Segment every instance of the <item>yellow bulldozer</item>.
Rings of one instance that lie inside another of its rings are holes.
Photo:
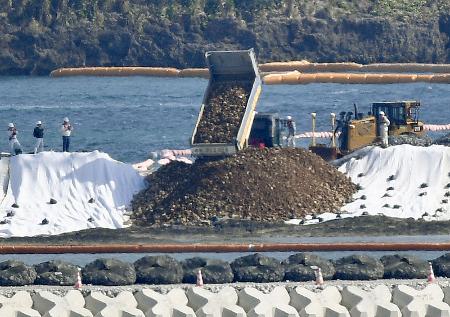
[[[388,132],[389,136],[396,136],[413,134],[417,136],[422,136],[424,132],[423,122],[419,121],[419,116],[420,102],[416,101],[397,101],[393,102],[379,102],[373,103],[371,111],[366,115],[359,113],[355,104],[354,107],[354,112],[341,112],[340,117],[336,120],[332,119],[334,130],[331,146],[322,145],[313,143],[308,149],[328,160],[339,158],[367,145],[374,144],[380,141],[379,121],[381,110],[385,113],[390,121],[389,131]],[[338,144],[336,144],[336,136],[338,136]]]

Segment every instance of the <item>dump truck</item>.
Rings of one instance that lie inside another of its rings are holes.
[[[356,105],[355,106],[354,112],[341,112],[340,117],[337,121],[337,125],[334,131],[334,136],[339,132],[338,144],[336,145],[333,140],[331,146],[313,144],[309,149],[327,160],[338,158],[370,144],[374,144],[380,140],[379,122],[380,112],[383,111],[391,122],[388,131],[389,136],[411,135],[422,136],[424,133],[424,124],[419,119],[420,102],[416,101],[396,101],[392,102],[378,102],[372,103],[371,111],[366,115],[358,112]]]
[[[205,56],[210,76],[190,142],[193,155],[199,157],[220,157],[229,156],[247,147],[255,115],[256,106],[261,90],[261,81],[254,51],[250,50],[228,51],[212,51],[206,52]]]

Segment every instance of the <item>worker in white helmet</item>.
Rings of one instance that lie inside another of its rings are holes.
[[[33,135],[36,139],[36,142],[34,150],[34,154],[43,151],[43,144],[44,128],[42,127],[42,123],[41,121],[37,121],[36,124],[36,126],[33,131]]]
[[[388,133],[390,122],[388,118],[383,111],[380,111],[379,114],[379,134],[382,139],[382,143],[383,147],[387,147],[388,145]]]
[[[291,116],[286,116],[288,132],[287,139],[287,146],[290,147],[295,147],[295,138],[296,126]]]
[[[62,135],[63,143],[63,152],[69,152],[70,141],[70,137],[73,130],[73,128],[70,123],[69,119],[66,116],[63,120],[63,123],[60,130]]]
[[[10,151],[12,156],[13,155],[21,154],[22,152],[21,146],[18,140],[17,133],[18,135],[18,132],[14,124],[13,123],[9,123],[8,126],[8,136],[10,147]]]

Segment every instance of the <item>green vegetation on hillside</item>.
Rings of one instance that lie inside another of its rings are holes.
[[[304,58],[316,61],[355,61],[359,62],[392,61],[449,62],[450,6],[449,0],[211,0],[0,0],[0,74],[45,74],[57,67],[65,66],[104,65],[139,65],[184,67],[203,66],[203,52],[209,49],[231,49],[255,47],[261,61],[300,59]]]

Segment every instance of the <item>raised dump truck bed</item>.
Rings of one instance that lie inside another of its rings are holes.
[[[261,91],[261,82],[255,56],[253,49],[242,51],[210,51],[205,54],[210,74],[210,78],[191,139],[192,154],[200,157],[217,156],[227,156],[233,154],[247,146],[248,141],[255,113],[256,104]]]

